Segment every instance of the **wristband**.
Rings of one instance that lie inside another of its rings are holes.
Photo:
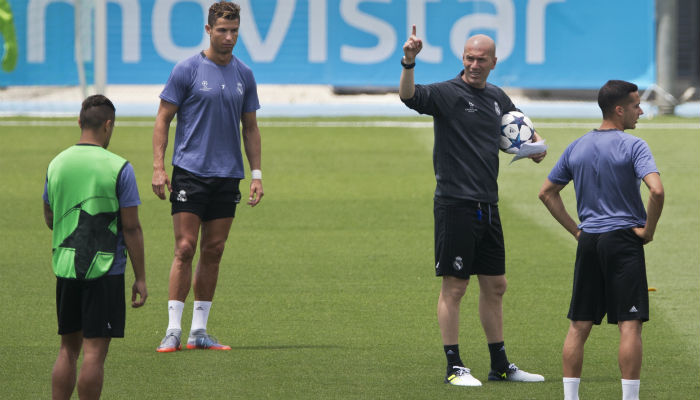
[[[414,68],[416,64],[415,61],[413,63],[407,64],[404,62],[404,58],[402,57],[401,61],[401,65],[406,69],[410,69]]]
[[[262,179],[262,174],[261,170],[257,169],[255,169],[251,171],[251,179],[263,180]]]

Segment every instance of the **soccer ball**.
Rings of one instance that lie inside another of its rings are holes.
[[[507,153],[516,154],[523,143],[531,143],[535,131],[534,126],[530,119],[522,113],[517,111],[512,111],[507,113],[502,117],[501,126],[501,131],[499,145],[501,150]]]

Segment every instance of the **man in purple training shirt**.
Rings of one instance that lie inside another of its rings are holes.
[[[175,241],[175,254],[170,273],[168,310],[169,322],[165,337],[157,348],[157,352],[173,352],[181,349],[181,319],[185,301],[192,285],[194,289],[194,308],[187,349],[231,350],[229,346],[223,345],[207,333],[206,326],[217,282],[220,261],[241,194],[239,188],[240,180],[244,178],[244,169],[241,151],[241,123],[243,142],[251,171],[251,180],[248,203],[251,207],[257,205],[263,196],[261,164],[261,140],[255,112],[260,108],[253,72],[232,53],[238,37],[240,22],[240,7],[234,3],[222,1],[213,4],[209,10],[206,31],[210,36],[210,45],[208,49],[178,63],[174,68],[162,93],[153,133],[154,169],[152,183],[154,194],[165,200],[166,190],[170,193]],[[176,114],[177,120],[174,148],[172,182],[165,171],[164,160],[170,123]],[[199,260],[192,280],[192,262],[199,239],[200,246]]]
[[[624,129],[634,129],[642,112],[637,85],[624,81],[610,80],[599,91],[598,102],[603,114],[601,126],[576,140],[567,147],[542,186],[539,196],[552,215],[578,242],[574,274],[573,291],[568,314],[570,326],[563,348],[563,380],[565,400],[578,400],[578,389],[582,370],[584,347],[593,325],[600,325],[606,312],[608,324],[618,324],[620,334],[619,355],[623,400],[638,400],[642,357],[642,324],[649,319],[648,289],[643,245],[651,242],[664,204],[664,190],[654,159],[648,146],[643,140],[625,133]],[[580,225],[576,223],[565,208],[559,192],[573,179]],[[641,180],[645,183],[650,192],[646,211],[642,201],[640,189]]]

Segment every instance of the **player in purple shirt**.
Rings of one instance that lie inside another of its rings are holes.
[[[181,319],[185,301],[192,285],[194,290],[194,308],[187,348],[198,349],[230,350],[229,346],[221,344],[207,333],[206,327],[218,276],[220,261],[241,194],[239,188],[240,180],[244,178],[244,169],[240,145],[242,137],[251,172],[251,180],[248,203],[251,207],[257,205],[263,196],[261,165],[261,140],[255,112],[260,108],[255,81],[252,71],[232,54],[238,35],[240,23],[240,7],[234,3],[222,1],[215,3],[210,7],[205,31],[210,35],[210,48],[176,64],[162,93],[153,133],[154,169],[152,183],[154,193],[163,200],[170,191],[175,239],[175,256],[170,270],[168,307],[169,322],[165,337],[157,348],[157,352],[171,352],[181,349]],[[172,183],[165,170],[164,161],[170,123],[176,114],[177,120],[173,157]],[[199,239],[200,249],[199,260],[192,280],[192,262]]]
[[[578,240],[572,297],[568,314],[570,326],[563,348],[563,380],[565,400],[577,400],[583,361],[584,347],[593,325],[600,325],[606,312],[608,323],[618,325],[620,333],[619,362],[622,379],[623,400],[638,400],[642,357],[642,323],[649,320],[648,290],[643,245],[652,241],[664,203],[664,189],[648,145],[642,140],[624,132],[625,129],[634,129],[642,110],[637,86],[626,81],[610,80],[599,91],[598,102],[603,114],[603,121],[599,129],[589,132],[569,145],[556,164],[541,189],[539,197],[557,221]],[[573,179],[580,225],[576,223],[567,211],[559,192]],[[641,180],[648,186],[650,194],[646,211],[642,202],[640,187]]]

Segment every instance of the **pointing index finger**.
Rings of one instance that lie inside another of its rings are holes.
[[[416,26],[414,23],[412,26],[412,36],[416,36]]]

